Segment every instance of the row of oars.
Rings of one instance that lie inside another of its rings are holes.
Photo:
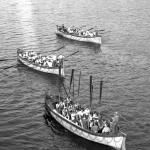
[[[61,82],[61,80],[60,78],[60,83],[62,83],[63,89],[64,87],[65,93],[67,96],[68,97],[70,97],[71,93],[71,87],[72,89],[72,93],[73,99],[75,95],[74,90],[74,69],[72,69],[71,74],[69,88],[68,92],[67,93],[66,87],[65,87],[63,82]],[[90,108],[92,108],[92,104],[93,94],[93,87],[92,76],[90,76],[90,85],[89,83],[90,91]],[[100,91],[99,98],[99,104],[101,104],[102,94],[102,90],[103,82],[101,79],[100,84],[100,89],[99,93]],[[80,88],[81,74],[81,69],[79,73],[78,88],[78,97],[80,92]],[[58,86],[60,87],[61,85]],[[61,74],[60,77],[61,78]]]
[[[96,26],[94,27],[92,27],[88,29],[85,29],[85,31],[88,31],[93,30],[100,33],[100,34],[104,34],[108,32],[109,31],[105,32],[104,31],[106,30],[102,29],[94,29],[97,28]],[[79,30],[86,28],[84,27],[87,27],[87,25],[83,25],[77,28]]]

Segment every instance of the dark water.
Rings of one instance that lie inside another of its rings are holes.
[[[150,93],[150,4],[149,0],[136,1],[134,0],[85,0],[87,1],[80,0],[76,1],[72,0],[50,0],[46,1],[42,0],[0,0],[0,54],[1,58],[14,58],[14,60],[0,62],[0,68],[17,64],[16,55],[16,50],[18,47],[28,50],[33,50],[47,53],[51,50],[59,48],[62,44],[66,45],[65,49],[61,49],[58,53],[62,53],[66,56],[79,49],[79,53],[69,58],[65,63],[66,78],[69,78],[72,68],[76,68],[75,75],[76,82],[78,79],[79,70],[82,69],[81,87],[80,96],[78,100],[81,104],[87,105],[89,102],[89,75],[93,75],[94,81],[94,92],[93,107],[98,110],[102,110],[110,114],[115,111],[118,111],[124,119],[121,119],[121,126],[128,136],[126,142],[127,150],[149,150],[150,144],[150,102],[149,104]],[[84,150],[88,148],[66,135],[58,134],[54,133],[45,123],[43,116],[44,112],[44,93],[48,90],[55,92],[59,91],[56,87],[57,81],[57,77],[44,75],[19,65],[5,70],[0,69],[0,149],[3,150],[37,149],[42,150],[46,149],[55,150]],[[54,32],[57,24],[62,24],[79,26],[85,25],[89,28],[95,26],[107,30],[103,36],[102,41],[102,53],[93,45],[79,43],[59,38],[57,38]],[[102,78],[104,82],[102,102],[102,106],[98,105],[99,88],[99,82]],[[67,79],[64,84],[69,84]],[[103,146],[97,149],[103,150]]]

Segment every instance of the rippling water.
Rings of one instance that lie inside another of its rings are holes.
[[[82,69],[81,88],[79,102],[86,105],[89,103],[89,84],[89,75],[93,75],[94,81],[94,90],[93,107],[98,110],[103,110],[110,114],[111,112],[116,111],[120,112],[124,119],[121,119],[121,126],[128,136],[126,142],[127,150],[149,150],[150,144],[150,105],[149,101],[150,95],[150,15],[150,4],[149,0],[136,1],[134,0],[100,0],[86,1],[80,0],[76,1],[72,0],[51,0],[47,1],[41,0],[0,0],[0,54],[1,58],[14,58],[14,60],[0,62],[0,68],[17,64],[16,55],[16,50],[18,47],[28,50],[32,50],[47,54],[50,50],[57,49],[65,43],[66,47],[58,52],[66,56],[79,49],[78,54],[71,57],[65,62],[66,76],[68,79],[72,68],[76,68],[75,75],[76,82],[78,79],[79,70]],[[56,83],[57,85],[57,77],[44,75],[29,69],[23,66],[19,65],[5,70],[0,69],[0,150],[6,150],[13,149],[17,150],[24,149],[48,149],[55,150],[60,149],[67,150],[88,149],[68,136],[56,134],[50,128],[46,126],[43,116],[44,112],[44,93],[48,90],[57,92]],[[68,25],[73,25],[78,26],[85,25],[89,28],[95,26],[107,30],[102,39],[102,44],[101,51],[93,45],[79,43],[56,37],[54,32],[57,24],[63,24]],[[98,105],[98,99],[99,91],[98,87],[100,79],[103,79],[104,83],[102,102],[102,106]],[[68,80],[64,81],[67,85]],[[98,148],[104,150],[101,146]]]

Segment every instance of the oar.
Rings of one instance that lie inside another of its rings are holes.
[[[57,39],[51,39],[53,40],[48,40],[51,41],[55,41]]]
[[[72,69],[70,81],[69,93],[70,95],[70,93],[72,82],[74,78],[74,69]]]
[[[16,67],[18,65],[11,65],[13,66],[9,66],[1,68],[1,69],[5,70],[13,67]]]
[[[93,28],[93,27],[87,30],[88,31],[89,31],[95,28]]]
[[[80,72],[79,76],[78,89],[78,97],[79,95],[80,89],[80,85],[81,73],[81,69]]]
[[[77,28],[80,29],[84,27],[86,27],[86,25],[83,25]]]
[[[15,60],[13,59],[0,59],[0,61],[4,61],[11,60]]]
[[[92,76],[90,76],[90,109],[92,106],[92,101],[93,89]]]
[[[59,48],[54,50],[52,50],[48,52],[44,52],[44,53],[55,52],[53,51],[58,51],[66,46],[64,45]]]
[[[65,57],[66,58],[67,58],[79,52],[79,50]]]
[[[103,81],[100,81],[100,90],[99,101],[99,105],[101,103],[102,91]]]
[[[103,29],[99,29],[101,30],[95,30],[98,31],[106,31]]]
[[[55,50],[50,51],[50,52],[55,51],[57,51],[65,47],[65,45],[64,45],[59,48]]]
[[[69,97],[68,93],[65,87],[64,83],[62,83],[62,85],[67,96],[68,97]]]

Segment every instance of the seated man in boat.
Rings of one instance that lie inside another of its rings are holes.
[[[77,114],[80,118],[83,116],[83,109],[82,109],[78,111]]]
[[[62,111],[64,107],[64,105],[62,101],[60,101],[60,102],[56,104],[56,109],[58,112],[58,113],[62,114]]]
[[[92,128],[91,126],[91,131],[95,132],[93,133],[98,133],[98,122],[94,120],[93,123]]]
[[[68,32],[66,26],[65,28],[64,24],[62,24],[61,29],[62,32]]]
[[[106,121],[104,121],[104,127],[102,131],[102,133],[110,133],[110,131],[111,131],[109,126],[108,125]]]
[[[78,31],[78,35],[81,36],[85,35],[84,34],[84,33],[83,29],[82,29]]]
[[[88,37],[89,35],[89,31],[85,31],[84,34],[84,36]]]
[[[102,133],[103,127],[104,129],[104,124],[102,120],[100,118],[98,121],[98,133]]]
[[[27,59],[28,57],[28,52],[26,52],[28,51],[24,52],[22,57]]]
[[[68,27],[67,31],[69,31],[67,32],[71,34],[74,33],[73,28],[73,27],[74,26],[69,26],[71,27]]]
[[[51,61],[47,61],[47,64],[50,69],[52,66],[52,62]]]
[[[52,63],[53,68],[54,67],[57,67],[57,61],[56,63],[57,58],[56,55],[51,55],[51,59],[50,59]]]
[[[85,110],[83,112],[84,115],[88,116],[90,113],[90,109],[89,108],[85,108]]]
[[[67,115],[67,108],[65,106],[62,110],[62,114],[65,118]]]
[[[85,129],[89,129],[88,122],[88,117],[84,114],[82,118],[81,118],[84,130]]]
[[[59,55],[57,58],[57,62],[58,66],[62,66],[61,67],[63,66],[63,62],[64,56],[63,55]]]
[[[76,114],[73,110],[70,114],[71,114],[71,121],[74,122],[75,122],[75,118]]]
[[[97,36],[96,35],[96,32],[93,32],[93,37]]]

